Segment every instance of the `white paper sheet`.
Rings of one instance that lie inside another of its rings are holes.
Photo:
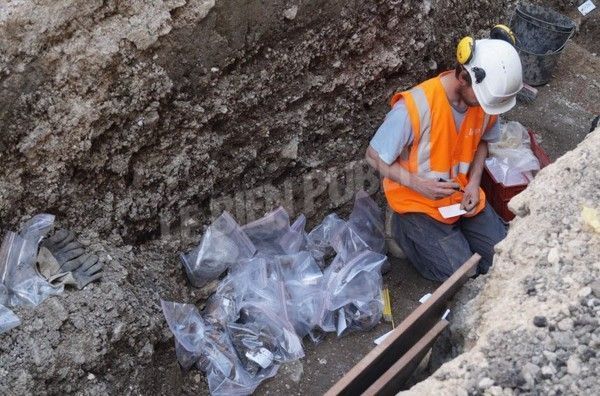
[[[585,16],[586,15],[590,12],[594,10],[596,7],[594,3],[590,0],[587,1],[579,6],[578,9],[581,13],[581,14]]]
[[[439,211],[443,218],[447,219],[448,218],[459,216],[468,212],[460,208],[460,204],[453,204],[455,205],[451,205],[443,207],[438,208]]]
[[[386,333],[374,340],[374,342],[377,346],[378,345],[386,339],[393,331],[394,330],[390,330],[390,331]]]

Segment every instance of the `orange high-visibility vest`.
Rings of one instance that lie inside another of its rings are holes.
[[[441,179],[455,181],[463,188],[468,184],[468,172],[483,133],[496,122],[497,117],[486,114],[481,107],[469,107],[462,122],[458,134],[452,111],[440,78],[450,72],[445,72],[420,84],[408,91],[397,93],[391,99],[392,107],[398,100],[403,99],[410,119],[414,137],[411,146],[405,149],[396,162],[410,172],[424,178],[435,180]],[[459,220],[459,216],[447,219],[442,217],[437,208],[462,202],[463,192],[456,192],[445,198],[434,200],[425,197],[413,190],[384,177],[383,186],[388,203],[393,210],[399,213],[423,213],[443,223],[451,224]],[[485,208],[485,194],[480,187],[479,192],[480,199],[473,216]]]

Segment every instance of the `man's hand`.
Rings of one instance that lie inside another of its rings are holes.
[[[435,200],[447,197],[456,192],[460,188],[459,184],[452,182],[445,182],[422,178],[415,175],[411,175],[409,188],[410,188],[428,198]]]
[[[479,202],[479,185],[474,183],[469,183],[464,189],[463,199],[461,203],[461,208],[467,211],[466,215],[472,215],[477,206]]]

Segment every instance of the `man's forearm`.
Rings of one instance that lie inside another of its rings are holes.
[[[406,187],[412,188],[411,187],[412,175],[404,168],[395,162],[394,164],[389,167],[389,178],[394,181]]]
[[[380,175],[382,177],[388,178],[395,182],[407,187],[411,187],[411,183],[412,177],[410,173],[404,168],[395,162],[391,165],[386,164],[377,154],[372,148],[369,148],[367,152],[366,159],[369,165],[375,169]]]
[[[478,185],[480,184],[483,171],[484,164],[488,154],[488,143],[482,140],[479,144],[474,156],[474,158],[469,171],[469,183],[475,183]]]

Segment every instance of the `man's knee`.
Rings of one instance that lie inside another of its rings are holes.
[[[436,281],[442,282],[446,280],[468,260],[472,255],[471,249],[461,232],[457,231],[437,240],[432,240],[427,244],[422,247],[425,251],[415,254],[416,258],[413,263],[415,267],[425,278]]]

